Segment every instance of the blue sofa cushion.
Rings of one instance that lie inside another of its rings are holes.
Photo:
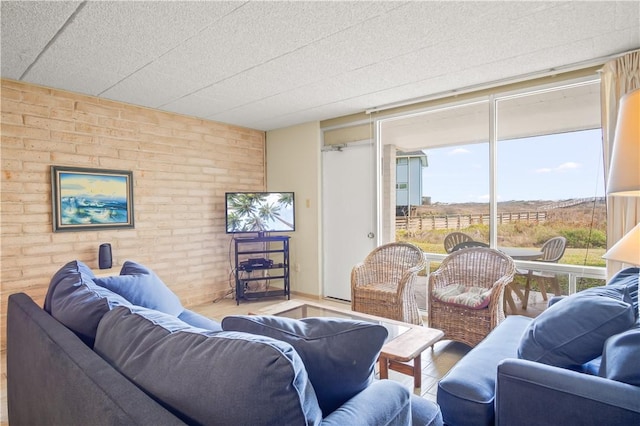
[[[63,266],[52,278],[45,298],[44,309],[56,319],[74,332],[89,346],[93,346],[98,325],[103,316],[116,306],[126,306],[131,305],[125,298],[103,287],[96,285],[94,281],[94,274],[88,266],[78,260],[74,260]]]
[[[184,309],[180,300],[152,270],[138,263],[128,260],[123,264],[119,275],[97,278],[94,280],[97,284],[114,292],[119,294],[133,304],[147,308],[156,310],[176,317],[181,314]]]
[[[386,328],[374,323],[335,318],[306,318],[301,320],[272,316],[228,316],[223,319],[222,326],[224,330],[241,331],[270,337],[290,343],[302,358],[314,388],[324,416],[326,416],[369,385],[373,381],[375,364],[383,344],[388,335]]]
[[[610,337],[606,342],[603,353],[600,368],[599,375],[603,377],[637,386],[640,386],[640,325],[627,331]]]
[[[120,295],[126,299],[132,304],[160,311],[169,315],[178,316],[185,310],[178,297],[152,272],[147,274],[132,273],[103,277],[98,277],[94,279],[95,283]],[[124,269],[128,262],[125,263]]]
[[[98,328],[95,351],[134,383],[151,395],[188,424],[252,425],[287,424],[319,424],[323,417],[301,358],[289,344],[266,337],[236,332],[214,332],[192,327],[176,318],[160,312],[139,308],[118,307],[104,316]]]
[[[595,376],[599,375],[600,367],[601,369],[602,356],[600,356],[582,365],[579,371],[580,371],[586,374],[595,375]]]
[[[636,318],[638,318],[639,310],[639,304],[638,300],[640,269],[639,267],[629,267],[619,271],[612,277],[608,283],[608,285],[622,285],[627,287],[634,307]]]
[[[639,290],[638,283],[640,276],[640,267],[628,267],[617,272],[609,281],[606,285],[621,285],[626,286],[637,317],[639,312],[638,301],[638,292]],[[569,296],[564,295],[559,296],[554,296],[548,300],[548,307],[559,301]]]
[[[187,323],[192,326],[200,328],[211,331],[223,331],[220,323],[216,321],[199,314],[188,309],[186,309],[177,317],[182,321]]]
[[[438,383],[437,400],[442,412],[444,423],[448,425],[493,425],[495,420],[494,409],[496,381],[498,364],[504,359],[516,357],[518,343],[523,332],[531,322],[532,318],[516,315],[510,315],[489,333],[487,337],[465,355]]]
[[[632,326],[635,320],[631,299],[626,286],[609,285],[585,290],[567,297],[555,303],[533,320],[523,335],[518,348],[518,357],[559,367],[580,370],[581,365],[601,355],[605,341],[611,336],[626,330]]]

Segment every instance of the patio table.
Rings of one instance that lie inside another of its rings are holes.
[[[498,247],[498,250],[506,254],[515,260],[535,260],[542,257],[543,253],[540,249],[534,248],[506,247]],[[516,312],[516,305],[513,299],[511,292],[513,292],[518,296],[521,301],[524,299],[524,294],[515,281],[508,284],[504,295],[505,301],[510,307],[512,312]]]

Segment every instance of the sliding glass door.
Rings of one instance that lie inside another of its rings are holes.
[[[425,110],[381,120],[380,140],[384,153],[395,152],[401,157],[407,152],[424,154],[426,158],[422,172],[420,205],[397,206],[396,239],[416,242],[425,252],[445,254],[444,239],[451,232],[463,232],[473,239],[498,247],[541,249],[545,241],[555,236],[561,236],[567,240],[565,254],[558,262],[577,265],[605,266],[600,256],[604,253],[606,240],[605,231],[604,177],[600,117],[599,79],[591,78],[543,87],[530,87],[507,93],[490,93],[483,97],[447,104],[440,104]],[[561,281],[561,293],[575,291],[595,283],[587,281],[570,290],[566,276]],[[383,196],[394,197],[394,192],[383,189]],[[407,198],[398,196],[398,202]]]

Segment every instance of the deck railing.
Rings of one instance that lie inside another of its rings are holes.
[[[577,287],[576,283],[578,278],[589,278],[607,281],[606,268],[602,267],[571,265],[545,262],[529,261],[514,260],[515,264],[518,269],[554,273],[558,275],[564,275],[568,276],[568,293],[572,294],[577,292]],[[440,262],[448,255],[435,253],[423,253],[427,264],[427,274],[431,269],[431,262]]]

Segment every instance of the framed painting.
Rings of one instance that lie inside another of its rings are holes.
[[[108,170],[55,166],[51,166],[53,216],[53,232],[70,231],[98,230],[134,227],[133,194],[133,177],[131,171]]]

